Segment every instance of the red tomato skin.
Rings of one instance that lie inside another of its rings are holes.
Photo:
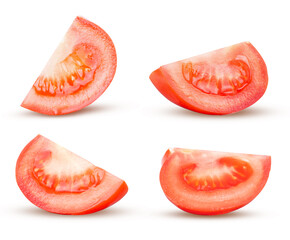
[[[34,144],[37,143],[42,136],[38,135],[25,146],[18,158],[16,165],[16,169],[15,173],[16,177],[16,181],[20,189],[26,198],[32,203],[36,206],[44,210],[49,212],[54,213],[65,215],[81,215],[93,213],[104,209],[116,203],[126,195],[128,191],[128,187],[125,181],[119,179],[106,171],[102,169],[105,173],[102,181],[110,181],[115,182],[114,185],[107,194],[102,196],[99,200],[94,203],[92,203],[85,210],[81,208],[82,210],[77,209],[71,210],[65,210],[58,206],[50,206],[42,201],[38,200],[41,199],[37,196],[38,190],[34,192],[30,187],[29,182],[39,187],[40,183],[36,183],[36,179],[31,173],[30,168],[25,166],[26,163],[23,162],[23,159],[28,155],[30,155],[29,151]],[[81,202],[75,203],[75,205],[81,204]],[[26,173],[23,173],[23,169],[25,169]],[[48,194],[46,198],[51,198]],[[61,204],[65,205],[66,201]]]
[[[107,208],[111,206],[120,200],[126,195],[128,191],[128,187],[125,181],[124,181],[118,186],[118,190],[116,191],[100,204],[96,205],[90,209],[76,213],[70,214],[68,215],[81,215],[94,213],[102,210]]]
[[[73,112],[78,111],[91,104],[101,96],[109,86],[113,79],[116,71],[117,65],[117,56],[115,47],[111,38],[102,28],[95,24],[81,17],[76,17],[72,25],[69,30],[75,32],[76,36],[82,37],[82,31],[89,32],[89,35],[95,37],[104,42],[106,46],[104,56],[106,56],[105,62],[109,66],[101,66],[106,72],[106,77],[102,81],[101,87],[97,89],[93,89],[96,84],[96,79],[83,88],[76,92],[67,96],[44,96],[36,92],[33,86],[21,104],[21,107],[28,109],[32,111],[48,115],[61,115],[68,114]],[[80,30],[76,29],[79,27]]]
[[[185,149],[181,149],[176,148],[167,150],[165,154],[162,159],[162,166],[159,177],[161,186],[164,193],[168,200],[180,209],[186,212],[199,215],[219,215],[228,213],[234,211],[243,207],[249,203],[261,192],[265,185],[269,177],[271,166],[271,156],[260,156],[262,160],[262,166],[260,170],[261,177],[260,182],[256,183],[256,187],[255,192],[250,193],[250,194],[242,199],[238,197],[237,201],[233,199],[234,204],[229,201],[228,205],[223,206],[223,203],[218,205],[214,202],[211,203],[211,208],[207,207],[203,207],[204,202],[202,200],[198,202],[188,202],[188,200],[182,198],[176,194],[176,186],[173,186],[168,183],[168,179],[169,177],[168,172],[172,165],[176,156],[184,158],[182,151]],[[182,190],[190,194],[196,194],[193,190],[184,185],[184,189]],[[256,156],[249,154],[239,154],[245,156]],[[176,169],[177,173],[181,174],[181,169]],[[208,192],[213,196],[215,196],[214,190],[213,192]],[[216,197],[222,197],[224,196],[216,194]],[[170,181],[174,182],[175,180]]]
[[[167,66],[177,64],[187,60],[187,59],[163,66],[152,72],[149,78],[153,84],[164,97],[179,106],[189,110],[205,114],[214,115],[222,115],[234,113],[242,110],[252,105],[260,99],[264,94],[268,85],[268,76],[266,64],[260,54],[252,44],[248,42],[243,42],[223,49],[234,48],[236,53],[240,51],[235,50],[239,48],[248,53],[251,59],[250,66],[252,71],[256,71],[258,72],[251,83],[242,91],[233,96],[216,96],[204,93],[196,89],[189,83],[182,83],[181,76],[174,76],[168,73]],[[192,92],[189,97],[182,88],[186,88]],[[211,54],[211,52],[205,54],[195,57],[199,57],[204,55]],[[213,52],[221,51],[224,49],[214,50]]]

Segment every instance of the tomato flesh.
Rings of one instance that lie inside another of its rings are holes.
[[[81,17],[77,17],[65,35],[63,40],[59,45],[53,54],[21,105],[23,107],[43,114],[56,115],[65,114],[79,110],[95,101],[107,88],[113,79],[116,69],[116,61],[117,61],[115,48],[113,42],[103,29],[91,22]]]
[[[249,42],[245,42],[228,47],[176,62],[165,65],[154,71],[150,76],[151,81],[160,92],[168,99],[179,106],[198,112],[208,114],[228,114],[242,110],[253,104],[261,98],[265,92],[267,87],[268,81],[267,69],[264,61],[256,49]]]
[[[250,202],[260,193],[267,181],[269,174],[271,162],[270,156],[218,152],[198,150],[176,149],[169,149],[163,157],[163,164],[160,173],[160,180],[161,186],[167,198],[178,207],[183,210],[194,214],[211,215],[222,214],[227,213],[242,207]]]
[[[95,212],[103,209],[113,204],[118,201],[127,193],[128,189],[126,183],[122,180],[69,151],[44,137],[39,135],[26,146],[18,158],[16,169],[16,179],[19,187],[26,197],[35,205],[47,211],[62,214],[83,214]]]

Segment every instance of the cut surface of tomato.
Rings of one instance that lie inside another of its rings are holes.
[[[101,210],[110,206],[120,200],[127,192],[128,188],[125,182],[117,177],[98,167],[57,144],[38,134],[22,151],[18,159],[16,167],[16,179],[19,187],[28,200],[37,206],[47,211],[55,213],[75,215],[91,213]]]
[[[211,151],[174,148],[167,151],[164,156],[162,162],[162,167],[160,173],[160,180],[161,186],[167,198],[176,206],[185,211],[196,214],[207,215],[214,215],[227,213],[240,208],[244,206],[254,199],[260,192],[266,183],[269,175],[271,164],[271,156],[231,153]]]
[[[243,42],[235,45],[176,62],[169,64],[163,66],[151,73],[150,78],[155,87],[168,99],[174,103],[187,109],[202,113],[219,115],[233,113],[244,109],[252,105],[262,97],[266,90],[268,82],[268,78],[267,69],[264,61],[261,56],[251,43],[247,42]]]
[[[52,115],[57,115],[70,113],[81,109],[95,101],[107,88],[111,82],[115,74],[117,61],[115,48],[113,42],[105,31],[93,23],[81,17],[77,17],[74,21],[65,35],[63,40],[59,45],[49,60],[47,64],[37,79],[23,102],[21,106],[36,112]]]

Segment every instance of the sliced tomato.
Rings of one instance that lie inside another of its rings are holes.
[[[22,151],[18,159],[16,167],[16,179],[19,187],[28,200],[37,206],[47,211],[55,213],[76,215],[83,214],[92,213],[106,208],[120,200],[128,192],[128,187],[124,181],[102,169],[93,165],[93,164],[42,136],[38,135]]]
[[[37,79],[23,102],[21,106],[36,112],[52,115],[57,115],[70,113],[81,109],[95,101],[107,88],[113,79],[116,69],[117,60],[115,48],[111,39],[105,31],[95,24],[81,17],[77,17],[74,21],[65,35],[63,40],[59,45],[49,60],[47,64]]]
[[[264,61],[258,52],[250,42],[244,42],[235,45],[176,62],[165,65],[154,71],[150,76],[151,81],[160,92],[169,100],[178,105],[187,109],[202,113],[219,115],[233,113],[249,107],[262,97],[266,90],[268,82],[267,68]]]
[[[267,181],[269,175],[271,164],[271,156],[232,153],[198,150],[192,150],[175,148],[167,151],[163,158],[163,163],[160,174],[160,180],[161,186],[167,198],[178,207],[183,210],[191,213],[205,215],[212,215],[228,213],[244,206],[254,199],[260,193]]]

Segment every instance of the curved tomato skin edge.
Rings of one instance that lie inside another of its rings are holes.
[[[193,106],[188,106],[188,103],[181,98],[179,96],[173,88],[172,88],[168,82],[172,82],[173,81],[169,75],[164,71],[162,71],[162,68],[158,68],[158,69],[152,72],[149,77],[154,86],[155,86],[160,93],[170,101],[177,105],[186,109],[202,113],[211,114],[217,114],[213,113],[209,113],[202,110]]]
[[[43,137],[40,135],[38,135],[28,143],[21,152],[17,160],[16,165],[15,171],[16,181],[19,188],[27,199],[32,203],[35,205],[35,203],[31,201],[29,195],[30,197],[30,193],[29,191],[25,191],[26,189],[23,185],[23,184],[17,173],[19,168],[20,160],[23,159],[27,152],[34,143],[37,142],[40,137]]]
[[[248,204],[243,204],[245,205],[242,205],[238,207],[224,210],[212,212],[208,211],[209,212],[203,211],[192,211],[191,209],[187,209],[180,206],[175,205],[178,207],[178,208],[188,213],[197,215],[212,216],[226,214],[232,212],[241,208],[246,205]]]
[[[263,76],[264,79],[266,79],[266,85],[265,89],[263,93],[265,92],[268,84],[268,73],[267,66],[263,58],[257,49],[249,42],[247,42],[247,45],[250,49],[251,47],[252,52],[253,52],[258,56],[257,59],[259,59],[260,63],[259,66],[261,67],[261,71],[264,75]]]
[[[102,210],[107,208],[111,206],[120,200],[126,195],[128,191],[128,187],[125,181],[122,181],[122,182],[119,187],[118,190],[105,201],[104,201],[100,204],[96,205],[96,206],[85,211],[71,214],[62,214],[65,215],[81,215],[94,213]]]
[[[111,52],[113,55],[111,56],[114,61],[113,61],[112,65],[115,65],[111,68],[112,70],[109,75],[110,80],[108,82],[106,87],[102,89],[103,90],[97,93],[94,97],[92,97],[91,101],[89,101],[79,106],[73,107],[69,109],[71,110],[61,112],[59,115],[63,114],[67,114],[73,112],[78,111],[91,104],[99,98],[107,89],[109,87],[115,76],[117,68],[117,54],[115,46],[113,41],[108,33],[103,29],[99,26],[92,22],[82,17],[77,16],[76,19],[79,22],[84,25],[86,25],[98,31],[101,31],[112,44],[109,46],[112,48]]]
[[[38,135],[27,144],[21,152],[18,158],[16,165],[16,172],[15,171],[17,183],[19,186],[20,182],[19,182],[17,177],[18,177],[16,173],[18,168],[19,160],[23,158],[23,157],[31,146],[36,142],[38,141],[38,139],[42,137],[39,133]]]
[[[263,178],[259,185],[259,191],[256,192],[246,203],[235,206],[231,208],[222,209],[213,211],[199,211],[195,209],[190,209],[182,206],[178,204],[166,194],[166,191],[165,184],[161,184],[164,182],[164,176],[163,172],[166,167],[166,163],[170,161],[172,159],[172,155],[174,152],[174,150],[168,149],[165,154],[162,160],[162,165],[161,170],[159,176],[161,187],[167,199],[174,205],[180,209],[184,211],[192,214],[201,215],[219,215],[228,213],[239,209],[245,206],[255,199],[260,193],[263,189],[269,177],[269,175],[271,168],[271,156],[265,156],[267,157],[263,163],[263,166],[262,171],[266,174],[263,174]]]
[[[107,199],[101,203],[96,205],[97,206],[93,206],[87,210],[79,212],[69,213],[62,213],[50,211],[43,209],[40,205],[33,201],[31,201],[30,195],[31,195],[29,191],[25,191],[27,188],[21,186],[23,185],[21,181],[22,180],[18,178],[17,171],[19,167],[20,161],[25,156],[27,152],[34,143],[38,141],[38,139],[42,137],[41,135],[38,135],[28,143],[24,148],[20,154],[17,161],[16,166],[15,172],[17,185],[24,195],[31,203],[40,208],[46,211],[63,215],[81,215],[93,213],[104,209],[114,204],[120,200],[126,195],[128,191],[128,187],[125,181],[122,180],[117,190]],[[106,175],[108,173],[104,170]]]

